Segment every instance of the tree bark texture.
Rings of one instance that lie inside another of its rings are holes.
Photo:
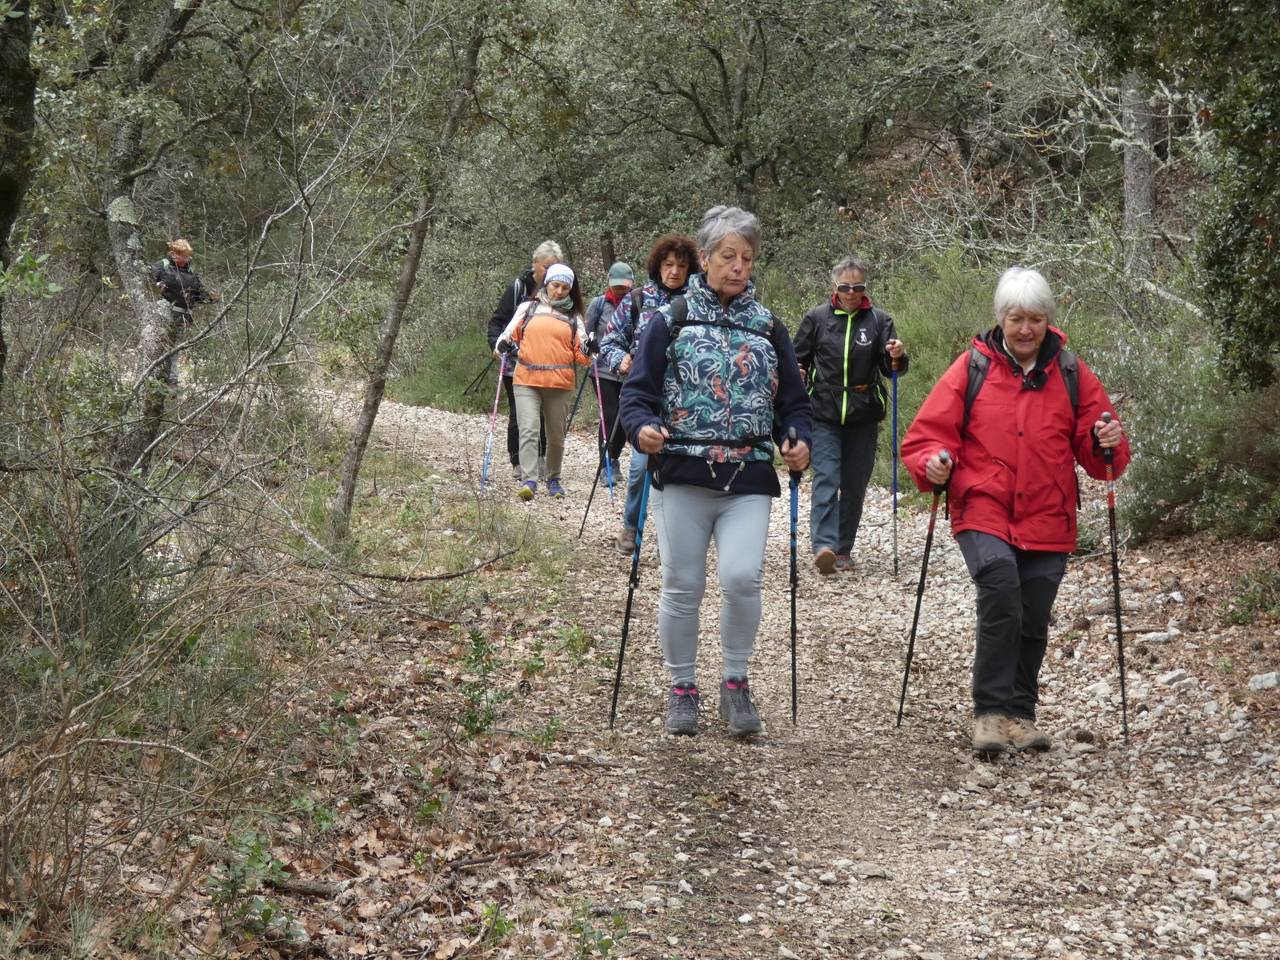
[[[1152,117],[1150,105],[1141,91],[1137,74],[1130,73],[1124,78],[1122,107],[1124,124],[1128,133],[1124,150],[1124,229],[1126,249],[1126,272],[1139,280],[1150,280],[1154,274],[1155,256],[1154,230],[1155,224],[1155,186],[1152,147]]]
[[[428,184],[418,205],[411,229],[410,245],[400,275],[395,294],[383,321],[375,357],[366,379],[363,401],[341,467],[338,493],[331,512],[331,526],[335,536],[346,536],[360,470],[375,420],[385,393],[386,382],[405,311],[414,288],[434,202],[434,186]],[[476,79],[478,58],[484,38],[478,23],[468,46],[462,79],[453,94],[439,142],[441,160],[446,160],[471,101]],[[441,163],[436,170],[443,171],[447,164]]]
[[[31,138],[34,127],[34,96],[37,80],[29,57],[32,34],[28,0],[19,0],[13,4],[10,16],[0,21],[0,268],[7,268],[12,260],[9,238],[31,179]],[[3,324],[3,293],[0,291],[0,389],[3,388],[7,349]]]
[[[120,280],[138,327],[138,370],[141,410],[136,426],[122,442],[117,459],[121,469],[146,468],[150,446],[159,433],[169,390],[166,374],[166,360],[175,347],[175,333],[167,303],[153,294],[141,234],[142,215],[137,209],[132,198],[135,183],[150,170],[143,161],[144,117],[135,111],[122,118],[113,137],[104,194],[110,249]],[[193,0],[168,8],[165,18],[142,49],[135,52],[124,42],[112,54],[118,62],[128,59],[123,86],[129,92],[142,90],[150,84],[159,69],[172,58],[189,23],[203,0]]]

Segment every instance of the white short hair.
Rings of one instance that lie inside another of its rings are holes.
[[[552,240],[545,240],[534,249],[531,259],[535,263],[551,261],[561,261],[564,257],[563,252],[559,244]]]
[[[1051,289],[1045,277],[1034,269],[1015,266],[1006,270],[1000,277],[994,295],[994,310],[996,323],[1001,325],[1012,310],[1020,308],[1044,317],[1052,324],[1056,314],[1056,303]]]
[[[758,219],[751,213],[740,208],[720,205],[713,207],[704,214],[701,225],[696,236],[696,244],[704,255],[710,256],[728,235],[738,235],[749,244],[754,252],[758,254],[761,237],[761,229]]]
[[[863,277],[864,282],[869,279],[870,273],[869,267],[865,262],[854,256],[846,256],[832,267],[831,278],[832,283],[838,282],[840,275],[846,272],[855,271]]]

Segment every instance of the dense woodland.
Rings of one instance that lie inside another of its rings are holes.
[[[1013,262],[1040,267],[1060,291],[1064,329],[1117,396],[1137,453],[1123,496],[1126,535],[1138,538],[1200,531],[1265,540],[1280,534],[1280,132],[1280,4],[1176,0],[910,0],[894,3],[811,0],[578,0],[574,3],[387,0],[0,0],[0,690],[0,924],[22,922],[62,945],[84,905],[108,896],[101,855],[127,827],[99,817],[98,794],[122,766],[152,774],[143,802],[159,823],[229,816],[224,798],[253,779],[254,752],[222,737],[230,725],[267,727],[278,691],[299,683],[310,646],[342,628],[315,600],[331,590],[376,612],[380,594],[344,577],[380,562],[359,521],[368,439],[382,395],[478,412],[488,400],[461,391],[484,364],[483,321],[539,240],[556,238],[595,293],[614,257],[638,265],[657,233],[691,229],[707,206],[729,201],[757,212],[764,226],[759,297],[792,327],[823,292],[830,264],[851,251],[874,265],[872,295],[895,316],[914,360],[903,420],[970,335],[989,324],[993,279]],[[149,267],[179,235],[195,246],[195,268],[220,295],[179,343],[149,282]],[[349,435],[320,428],[312,391],[356,385],[365,404]],[[453,570],[501,551],[500,535],[480,532]],[[163,371],[176,350],[184,383],[171,395]]]

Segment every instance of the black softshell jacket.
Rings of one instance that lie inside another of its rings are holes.
[[[797,361],[807,370],[806,382],[815,419],[839,426],[877,422],[886,416],[886,398],[883,378],[892,374],[892,361],[886,351],[887,341],[898,338],[892,317],[884,311],[869,306],[850,314],[828,302],[806,312],[795,337]],[[899,359],[898,374],[904,374],[909,366],[906,354]]]
[[[532,270],[528,269],[518,276],[506,289],[497,307],[488,322],[487,335],[490,351],[494,349],[497,341],[511,320],[520,304],[533,296],[535,289],[534,275]]]

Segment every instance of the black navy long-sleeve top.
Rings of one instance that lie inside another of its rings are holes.
[[[636,346],[632,367],[623,387],[620,404],[620,418],[631,444],[639,451],[638,436],[643,426],[664,427],[663,392],[670,338],[668,324],[659,315],[645,327]],[[778,497],[782,490],[772,461],[750,460],[743,466],[736,462],[714,463],[698,457],[661,453],[651,456],[651,463],[657,458],[653,484],[660,490],[668,484],[683,484],[723,490],[736,494],[762,494]],[[785,326],[775,318],[772,340],[777,355],[779,380],[774,402],[773,438],[779,449],[790,428],[796,428],[797,440],[812,448],[812,426],[810,402],[796,359],[794,347]]]

